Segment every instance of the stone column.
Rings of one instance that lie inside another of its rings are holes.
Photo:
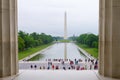
[[[99,26],[100,30],[99,33],[100,31],[99,42],[100,46],[99,47],[99,72],[101,75],[115,78],[120,78],[120,61],[119,63],[120,59],[120,1],[118,0],[100,0],[100,17],[99,15],[100,20],[99,20],[100,25]]]
[[[113,3],[112,8],[112,27],[113,25],[112,30],[112,54],[113,52],[112,57],[112,76],[114,77],[118,77],[120,80],[120,0],[113,0],[112,3]]]
[[[18,50],[17,46],[18,48],[17,41],[17,0],[0,0],[0,77],[3,77],[10,76],[14,75],[18,73]]]

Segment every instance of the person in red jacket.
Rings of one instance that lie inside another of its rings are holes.
[[[54,70],[54,65],[52,65],[52,69]]]

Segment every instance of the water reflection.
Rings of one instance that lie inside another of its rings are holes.
[[[67,59],[67,43],[64,43],[64,59]]]

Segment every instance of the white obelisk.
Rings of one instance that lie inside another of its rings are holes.
[[[67,37],[67,14],[65,10],[64,19],[64,38],[66,41]]]

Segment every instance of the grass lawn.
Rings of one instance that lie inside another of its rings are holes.
[[[24,51],[20,52],[19,52],[18,56],[19,60],[20,60],[26,57],[39,51],[46,48],[47,47],[53,44],[51,42],[50,44],[42,45],[34,48],[30,48]]]
[[[77,43],[78,46],[83,49],[90,54],[96,58],[98,58],[98,49],[96,48],[91,48],[84,44],[81,44]]]
[[[66,40],[62,39],[64,40],[59,40],[60,42],[64,42],[69,43],[70,41],[71,40]]]

